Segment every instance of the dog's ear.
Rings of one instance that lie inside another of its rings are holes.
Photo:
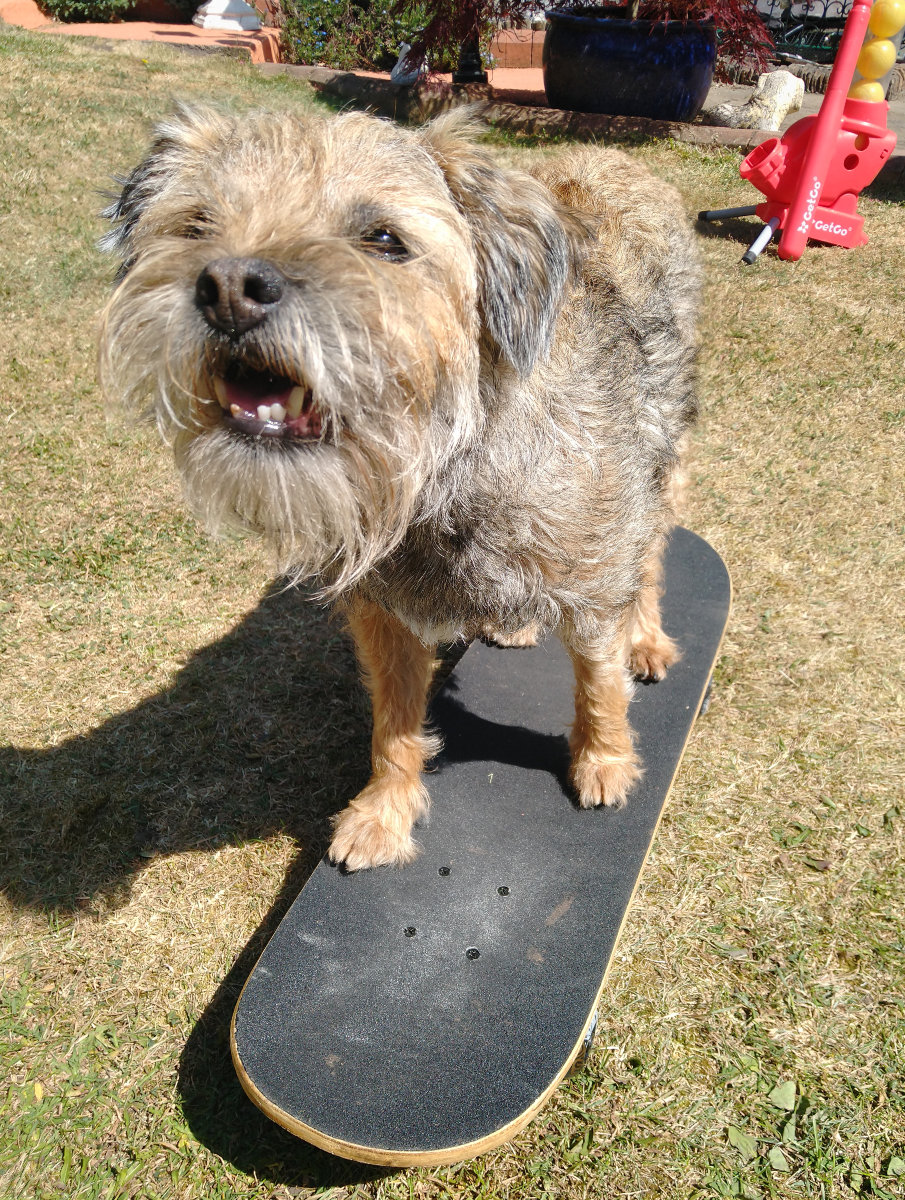
[[[205,107],[179,104],[172,117],[155,126],[151,148],[143,160],[127,177],[115,179],[121,190],[116,194],[110,194],[112,203],[99,214],[113,226],[99,241],[100,249],[120,255],[121,263],[116,282],[123,278],[134,263],[133,234],[140,217],[150,202],[165,189],[179,164],[188,161],[194,156],[203,156],[210,146],[212,135],[222,136],[228,131],[229,119],[215,110]]]
[[[506,358],[525,376],[550,352],[555,325],[566,293],[572,284],[591,231],[578,214],[560,205],[543,184],[523,172],[499,166],[474,141],[475,125],[455,112],[435,120],[421,129],[419,137],[440,166],[454,201],[471,226],[477,260],[479,303],[485,327]]]

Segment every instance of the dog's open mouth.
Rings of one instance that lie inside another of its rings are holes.
[[[213,381],[217,399],[224,412],[224,422],[231,428],[248,435],[265,438],[278,438],[305,442],[320,441],[323,430],[323,419],[314,404],[311,389],[301,385],[290,379],[265,372],[244,369],[224,377],[215,377]]]

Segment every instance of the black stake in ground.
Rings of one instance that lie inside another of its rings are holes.
[[[488,83],[488,76],[482,65],[479,47],[478,38],[474,36],[466,40],[461,44],[457,69],[453,72],[452,79],[454,84]]]

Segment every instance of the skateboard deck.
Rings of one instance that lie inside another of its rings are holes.
[[[579,810],[569,789],[567,732],[573,718],[571,663],[557,638],[531,649],[499,649],[475,642],[467,651],[431,705],[431,721],[443,733],[445,749],[425,778],[432,800],[430,819],[416,831],[422,854],[409,866],[348,873],[323,859],[275,932],[246,983],[234,1013],[231,1035],[233,1060],[246,1093],[268,1116],[297,1135],[339,1156],[382,1165],[441,1165],[483,1153],[511,1138],[541,1109],[584,1046],[613,952],[670,787],[709,682],[727,619],[731,588],[725,565],[708,543],[682,528],[673,532],[665,562],[664,626],[684,652],[662,683],[639,687],[628,711],[646,773],[621,810]]]

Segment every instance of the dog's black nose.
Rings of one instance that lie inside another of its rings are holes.
[[[198,276],[195,289],[195,302],[209,324],[214,328],[235,337],[261,324],[283,296],[285,280],[276,267],[266,261],[253,258],[222,258],[209,263]]]

